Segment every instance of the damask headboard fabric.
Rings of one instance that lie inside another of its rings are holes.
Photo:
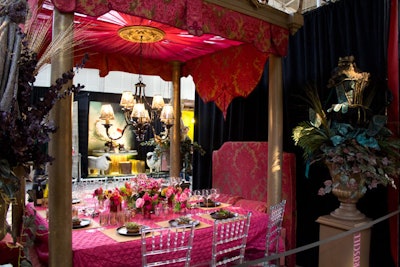
[[[253,200],[254,206],[261,207],[260,203],[265,203],[266,208],[267,196],[268,162],[268,142],[225,142],[219,150],[213,151],[212,160],[212,183],[213,187],[220,188],[222,194],[237,196],[247,200]],[[296,248],[296,167],[295,154],[283,152],[282,177],[282,194],[281,198],[287,200],[283,222],[283,226],[286,230],[286,249]],[[295,266],[295,261],[294,256],[289,256],[287,260],[287,266]],[[249,204],[250,201],[243,203],[244,201],[237,200],[238,205]]]

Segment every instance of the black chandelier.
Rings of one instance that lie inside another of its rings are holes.
[[[155,36],[154,31],[158,34],[160,34],[160,30],[158,29],[146,26],[128,26],[130,27],[122,28],[119,32],[120,36],[125,39],[129,38],[130,41],[137,40],[139,35],[140,48],[139,53],[139,74],[138,83],[135,84],[135,92],[128,91],[124,91],[121,96],[120,105],[123,112],[126,124],[119,137],[113,137],[109,135],[109,130],[112,125],[109,121],[114,120],[114,112],[112,106],[109,104],[102,105],[99,118],[106,122],[102,125],[106,128],[106,133],[109,139],[114,141],[120,139],[128,127],[131,127],[136,137],[136,141],[143,141],[146,133],[149,127],[152,126],[153,133],[156,135],[154,125],[156,121],[160,121],[166,129],[165,134],[167,136],[170,129],[174,123],[173,108],[171,104],[165,104],[162,95],[156,95],[153,97],[151,106],[146,97],[145,92],[146,85],[142,81],[141,71],[142,69],[143,45],[143,36]],[[154,40],[150,41],[148,37],[145,42],[154,42]],[[158,41],[159,35],[157,35]]]

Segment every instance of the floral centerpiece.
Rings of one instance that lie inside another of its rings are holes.
[[[371,105],[373,98],[373,91],[367,95],[367,87],[369,80],[369,74],[358,70],[355,65],[353,57],[339,58],[339,64],[329,82],[328,86],[336,90],[337,99],[339,103],[334,104],[325,112],[315,88],[308,88],[306,101],[310,104],[310,121],[304,121],[294,128],[292,136],[296,145],[300,146],[304,151],[303,155],[308,165],[321,161],[328,167],[332,180],[325,182],[325,187],[318,192],[322,194],[332,191],[339,199],[341,206],[330,215],[344,219],[360,219],[365,216],[356,210],[355,205],[359,198],[363,196],[368,188],[373,188],[380,184],[384,186],[389,184],[396,189],[395,180],[400,173],[400,156],[399,152],[400,142],[386,126],[387,118],[384,114],[374,114]],[[344,211],[346,205],[351,214]]]
[[[188,202],[190,195],[190,189],[188,188],[183,188],[178,185],[179,186],[170,186],[166,187],[161,190],[161,197],[165,198],[169,204],[173,207],[173,211],[175,212],[179,212],[187,208],[188,206]]]
[[[101,203],[106,202],[103,204],[106,204],[111,212],[116,212],[121,210],[122,209],[123,195],[118,187],[112,190],[110,189],[103,190],[103,188],[101,187],[97,189],[96,188],[93,194],[93,197],[98,197],[96,198],[100,201],[98,202]]]
[[[127,181],[123,184],[125,185],[119,188],[120,193],[128,208],[132,209],[135,206],[134,201],[134,194],[135,192],[133,187],[131,183]]]
[[[145,174],[140,174],[136,177],[131,179],[130,183],[125,183],[125,189],[129,188],[128,192],[131,192],[127,196],[128,202],[130,203],[129,206],[136,209],[141,211],[145,216],[149,216],[154,211],[154,207],[158,204],[159,200],[159,195],[163,179],[156,179],[149,177]]]
[[[96,197],[97,198],[99,202],[101,202],[105,200],[104,191],[102,187],[95,189],[95,191],[93,193],[93,197]]]
[[[121,211],[123,198],[118,188],[113,189],[115,190],[105,190],[105,196],[107,200],[108,198],[108,205],[110,209],[111,212],[116,212]]]

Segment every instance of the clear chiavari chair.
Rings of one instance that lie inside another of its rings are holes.
[[[286,202],[286,200],[282,200],[280,203],[273,205],[269,208],[269,214],[266,238],[265,257],[271,256],[271,255],[279,253],[279,242],[281,238],[282,226]],[[277,259],[273,261],[267,261],[263,262],[262,266],[266,267],[270,267],[279,266],[280,259]]]
[[[177,263],[181,263],[186,267],[190,265],[192,246],[194,235],[194,230],[195,226],[193,223],[191,226],[185,225],[174,227],[146,228],[141,231],[142,253],[142,267],[159,266],[166,266]]]
[[[251,211],[245,215],[240,215],[236,217],[231,218],[222,220],[215,220],[214,223],[213,235],[212,252],[211,266],[215,266],[226,265],[229,263],[241,264],[244,260],[245,251],[247,242],[247,238],[249,229],[251,216]]]

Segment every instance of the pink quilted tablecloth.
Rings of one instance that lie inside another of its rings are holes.
[[[132,238],[132,240],[117,241],[106,234],[106,231],[111,232],[110,227],[106,228],[95,225],[98,227],[91,227],[73,230],[72,235],[73,263],[73,267],[104,267],[141,266],[141,245],[140,238]],[[213,221],[203,214],[212,212],[212,209],[199,209],[199,213],[192,215],[194,219],[198,220],[206,226],[196,228],[193,244],[192,257],[191,264],[195,264],[209,261],[211,257],[211,252]],[[265,244],[265,237],[268,219],[267,214],[260,212],[252,211],[251,224],[248,237],[247,248],[248,251],[263,251]],[[48,262],[48,236],[46,230],[42,230],[38,236],[35,245],[39,258],[44,265]],[[171,214],[167,218],[153,215],[152,219],[144,219],[141,215],[137,215],[131,220],[152,227],[160,227],[160,222],[181,216],[176,214]],[[44,212],[39,209],[36,218],[36,224],[44,226],[47,230],[48,224],[44,216]],[[248,210],[238,207],[228,207],[226,208],[241,214],[246,214]],[[28,204],[26,209],[28,213],[32,214],[34,209],[33,205]],[[247,255],[252,259],[256,255]],[[258,254],[258,257],[263,256]]]

